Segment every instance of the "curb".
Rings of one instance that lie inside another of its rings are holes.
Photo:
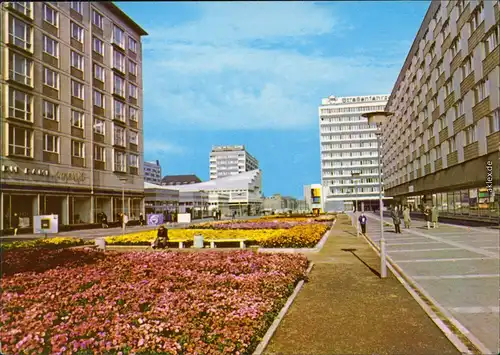
[[[293,293],[289,297],[287,301],[269,328],[253,353],[253,355],[261,355],[268,345],[271,339],[282,320],[298,294],[304,283],[304,280],[301,280],[296,286]],[[312,261],[306,271],[306,275],[309,275],[314,265]]]
[[[330,233],[335,225],[337,220],[335,219],[328,230],[324,234],[320,240],[314,248],[259,248],[257,252],[266,253],[316,253],[320,252],[329,237]]]
[[[394,262],[391,257],[387,255],[387,266],[393,274],[422,308],[431,319],[458,350],[463,354],[487,354],[491,352],[478,340],[461,324],[457,320],[426,292],[409,276],[398,266]],[[378,246],[368,236],[363,236],[368,243],[376,253],[380,256],[380,251]],[[457,335],[457,331],[453,331],[444,321],[452,324],[457,329],[459,334]],[[463,336],[471,343],[468,345],[461,340],[458,335]],[[432,310],[431,306],[435,307],[444,316],[440,316]],[[426,298],[428,302],[423,299]]]

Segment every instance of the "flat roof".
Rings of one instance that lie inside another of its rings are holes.
[[[148,33],[133,20],[122,10],[116,5],[111,1],[101,1],[103,2],[99,2],[108,8],[106,9],[108,9],[116,15],[122,18],[125,22],[128,25],[141,36],[148,35]]]

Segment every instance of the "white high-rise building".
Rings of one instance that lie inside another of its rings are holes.
[[[371,95],[369,96],[343,97],[331,96],[322,100],[322,104],[319,108],[320,142],[321,148],[321,178],[324,194],[323,207],[325,211],[348,211],[353,209],[353,202],[357,201],[358,209],[371,210],[378,208],[379,199],[378,180],[377,141],[374,127],[369,126],[366,118],[361,117],[362,113],[384,110],[390,95]]]
[[[233,146],[213,146],[210,156],[210,180],[228,176],[240,174],[249,171],[255,170],[259,168],[259,165],[257,159],[247,152],[244,145],[237,145]]]

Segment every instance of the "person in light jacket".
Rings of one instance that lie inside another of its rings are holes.
[[[431,216],[433,224],[433,228],[438,228],[438,223],[439,213],[436,205],[432,207]]]
[[[410,210],[409,210],[408,206],[405,206],[403,213],[403,217],[405,228],[408,229],[410,228],[411,224]]]
[[[392,210],[391,215],[392,219],[395,226],[395,232],[397,233],[401,233],[400,227],[401,221],[399,214],[398,208],[397,206]]]

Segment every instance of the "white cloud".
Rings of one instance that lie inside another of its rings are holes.
[[[340,87],[346,95],[366,94],[391,91],[399,63],[378,62],[368,56],[346,57],[326,57],[316,53],[307,55],[296,50],[261,45],[272,43],[308,42],[312,36],[343,31],[337,27],[339,22],[326,8],[313,3],[301,2],[227,3],[198,3],[202,11],[201,19],[178,26],[153,29],[145,41],[144,77],[146,102],[162,112],[169,125],[176,127],[195,125],[202,129],[298,129],[317,122],[317,107],[321,99],[332,94],[335,87]]]
[[[184,154],[184,148],[178,145],[170,143],[164,141],[154,140],[145,139],[145,145],[146,153],[151,154],[156,154],[160,153],[169,154]]]

